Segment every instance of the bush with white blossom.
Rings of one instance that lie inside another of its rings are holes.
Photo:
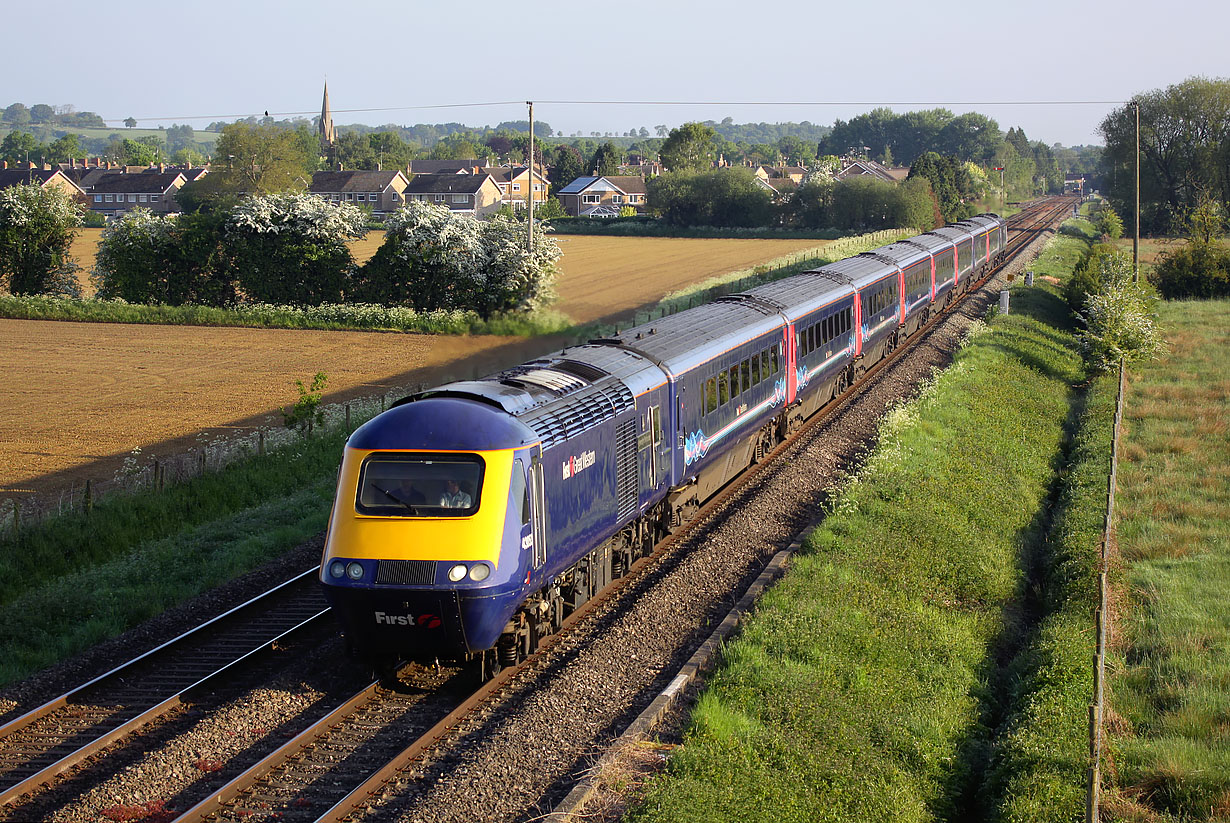
[[[350,203],[334,204],[309,194],[294,191],[247,197],[230,212],[223,235],[223,247],[239,285],[248,298],[255,301],[308,305],[340,302],[350,286],[354,264],[346,241],[364,238],[366,214]]]
[[[0,190],[0,283],[15,295],[51,294],[75,297],[81,295],[76,276],[77,267],[70,257],[69,250],[77,226],[81,224],[84,207],[60,189],[33,184],[20,184]]]
[[[1124,253],[1102,256],[1098,261],[1103,286],[1099,292],[1088,295],[1080,316],[1086,327],[1078,336],[1084,358],[1092,370],[1106,371],[1116,367],[1121,357],[1130,362],[1151,358],[1164,350],[1164,344],[1153,308],[1156,299],[1141,284],[1132,282],[1132,264]]]
[[[538,309],[554,298],[555,264],[561,253],[555,241],[536,233],[532,253],[528,251],[524,228],[500,216],[487,223],[466,215],[455,214],[445,207],[411,200],[386,219],[386,241],[361,271],[354,293],[356,299],[387,305],[408,305],[419,311],[450,310],[473,310],[486,319],[501,311]]]

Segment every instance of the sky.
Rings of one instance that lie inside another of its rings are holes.
[[[1022,127],[1029,139],[1068,145],[1102,143],[1096,127],[1109,112],[1136,93],[1160,89],[1194,75],[1230,77],[1230,4],[1188,0],[1146,4],[1140,0],[945,5],[891,0],[865,5],[786,0],[768,4],[666,0],[612,3],[554,0],[442,2],[216,0],[200,3],[135,0],[102,6],[77,0],[48,0],[5,9],[8,36],[0,60],[0,107],[12,102],[65,104],[97,113],[118,127],[130,115],[144,127],[188,123],[195,128],[248,115],[311,116],[319,112],[326,78],[336,123],[400,124],[456,122],[479,126],[527,118],[526,100],[535,100],[535,119],[566,135],[615,132],[702,120],[834,123],[885,104],[900,112],[938,106],[987,114],[1003,128]]]

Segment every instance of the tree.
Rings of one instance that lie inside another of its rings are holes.
[[[98,243],[94,271],[92,275],[97,297],[104,299],[119,298],[131,303],[160,303],[179,305],[185,301],[173,281],[178,272],[176,268],[175,217],[169,215],[157,216],[147,209],[137,208],[129,210],[106,226]]]
[[[169,151],[174,152],[182,148],[195,148],[195,131],[191,125],[183,124],[185,125],[173,125],[166,129],[165,138],[167,147]]]
[[[711,169],[715,156],[713,144],[716,133],[714,129],[700,123],[684,123],[677,129],[671,130],[659,152],[663,165],[670,171],[699,171]]]
[[[938,135],[936,151],[964,160],[984,161],[993,157],[1003,139],[995,121],[983,115],[975,113],[968,113],[954,118],[945,125]]]
[[[1166,88],[1137,94],[1130,103],[1109,113],[1099,128],[1106,144],[1103,160],[1109,198],[1121,214],[1133,214],[1135,193],[1135,140],[1136,106],[1139,106],[1141,159],[1140,175],[1141,225],[1145,232],[1167,232],[1175,230],[1184,216],[1196,208],[1202,192],[1208,192],[1221,203],[1230,204],[1230,80],[1193,77]]]
[[[44,162],[47,154],[47,147],[42,144],[31,135],[25,132],[10,131],[0,143],[0,159],[8,162],[11,167],[20,164],[25,164],[27,160],[40,164]]]
[[[336,206],[310,194],[292,192],[249,196],[231,211],[222,238],[223,250],[242,290],[250,299],[275,304],[314,305],[339,302],[350,284],[354,264],[346,241],[365,237],[365,213],[347,202]]]
[[[134,140],[127,139],[123,140],[122,147],[123,161],[125,165],[136,166],[149,166],[158,162],[162,155],[161,141],[152,135]]]
[[[74,159],[85,157],[86,150],[81,146],[77,135],[73,133],[68,133],[51,143],[47,152],[51,162],[68,162]]]
[[[224,127],[215,149],[213,171],[201,180],[200,192],[205,195],[249,193],[253,194],[306,189],[317,162],[314,152],[315,139],[312,135],[276,126],[265,126],[236,123]]]
[[[598,176],[604,176],[617,175],[619,171],[620,155],[614,144],[608,141],[599,146],[592,161],[593,175]]]
[[[647,181],[648,205],[663,216],[667,223],[682,226],[751,227],[771,225],[775,216],[770,193],[756,183],[752,171],[746,167],[717,168],[703,172],[671,172]]]
[[[527,252],[524,231],[513,222],[498,217],[486,223],[465,215],[456,215],[443,206],[411,200],[387,218],[385,242],[361,270],[355,294],[358,299],[389,305],[407,305],[418,311],[451,310],[473,310],[486,318],[499,311],[537,309],[553,297],[552,286],[559,249],[555,241],[537,232],[532,253]]]
[[[36,104],[30,108],[31,122],[36,124],[49,123],[53,121],[55,117],[55,111],[50,105],[44,104]]]
[[[561,144],[552,149],[549,156],[550,162],[548,173],[551,188],[556,191],[584,174],[584,167],[581,153],[574,147]]]
[[[27,124],[31,121],[31,116],[27,107],[21,103],[13,103],[4,109],[4,114],[3,118],[6,123],[18,127]]]
[[[0,281],[13,295],[62,294],[79,297],[80,289],[75,276],[76,266],[69,253],[76,227],[80,225],[84,208],[59,188],[20,184],[0,190]]]
[[[1164,253],[1149,278],[1165,299],[1197,298],[1202,299],[1230,297],[1230,252],[1221,241],[1225,226],[1225,215],[1222,206],[1207,195],[1203,195],[1197,206],[1182,222],[1189,240],[1182,248]]]
[[[134,117],[128,116],[123,122],[126,128],[135,128],[138,122]]]

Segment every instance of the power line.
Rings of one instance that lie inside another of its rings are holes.
[[[825,101],[651,100],[535,100],[536,104],[561,105],[624,106],[682,106],[705,107],[728,106],[753,107],[879,107],[942,106],[965,107],[1125,105],[1131,101],[1122,100],[1014,100],[1008,101],[986,100],[954,101],[950,100],[878,101],[863,100]],[[517,100],[384,107],[335,109],[336,114],[347,113],[351,114],[441,109],[476,108],[521,105],[525,101]],[[142,121],[243,119],[258,116],[260,112],[202,115],[146,116],[135,119]],[[285,117],[317,115],[316,110],[274,112],[268,116]],[[107,118],[103,122],[120,123],[129,118]]]

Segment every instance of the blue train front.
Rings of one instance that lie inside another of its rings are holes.
[[[353,654],[374,662],[404,657],[458,656],[493,647],[527,588],[533,541],[528,505],[527,475],[538,438],[531,430],[501,409],[475,399],[443,395],[400,404],[354,431],[345,449],[320,572],[327,598],[340,617]]]

